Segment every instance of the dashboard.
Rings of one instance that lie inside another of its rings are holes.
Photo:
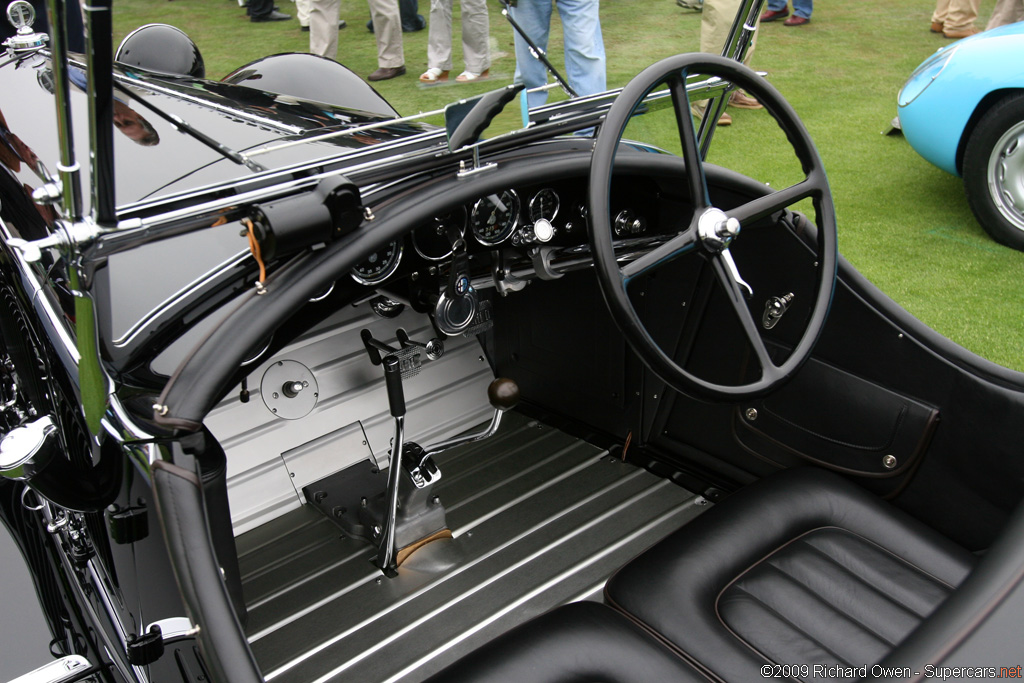
[[[547,262],[589,254],[587,186],[584,178],[543,184],[509,187],[461,205],[416,226],[401,239],[384,244],[352,270],[351,277],[360,284],[376,287],[407,277],[415,279],[436,274],[453,261],[456,252],[465,255],[474,271],[489,270],[496,252],[506,261],[535,262],[539,252]],[[616,183],[611,206],[615,239],[626,246],[648,243],[667,233],[675,233],[681,228],[670,216],[686,215],[683,201],[672,201],[658,180],[634,176]]]

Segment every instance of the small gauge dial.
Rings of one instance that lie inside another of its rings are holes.
[[[546,219],[549,223],[554,221],[558,213],[560,205],[558,194],[552,188],[544,188],[536,193],[529,202],[529,213],[531,221],[535,222],[541,219]]]
[[[372,254],[354,268],[351,274],[354,280],[362,284],[373,285],[382,282],[396,271],[401,260],[403,251],[401,243],[397,242],[390,242]]]
[[[474,237],[482,244],[489,246],[497,245],[507,239],[514,231],[518,223],[520,207],[519,198],[513,190],[506,190],[499,195],[495,194],[482,198],[474,205],[471,216],[471,227]]]
[[[443,260],[452,254],[452,238],[464,238],[467,219],[467,212],[464,207],[460,207],[447,214],[433,218],[429,223],[417,227],[412,234],[413,245],[417,253],[424,258],[433,261]]]

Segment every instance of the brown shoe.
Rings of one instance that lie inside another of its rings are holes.
[[[719,119],[717,125],[720,126],[728,126],[732,124],[732,117],[727,113],[723,113]]]
[[[786,27],[799,26],[807,24],[810,22],[810,19],[794,15],[788,18],[783,22]]]
[[[930,27],[930,32],[935,33],[943,33],[943,22],[938,22],[932,21]]]
[[[969,26],[969,27],[962,29],[943,30],[943,34],[946,38],[953,39],[962,39],[979,33],[979,30],[973,26]]]
[[[379,68],[368,76],[367,75],[367,80],[372,81],[381,81],[390,79],[406,74],[406,67],[403,65],[396,67],[381,67]]]
[[[742,109],[750,109],[754,110],[761,109],[764,107],[754,98],[747,95],[740,90],[736,90],[732,94],[729,101],[730,106]]]
[[[787,7],[778,11],[768,10],[763,13],[760,18],[760,22],[771,22],[789,16],[789,11]]]

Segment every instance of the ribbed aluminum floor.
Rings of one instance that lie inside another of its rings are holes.
[[[415,552],[392,580],[385,577],[370,563],[376,552],[365,543],[341,537],[337,526],[307,506],[237,538],[249,615],[247,630],[250,644],[267,679],[282,683],[420,681],[494,636],[561,603],[582,599],[599,599],[605,581],[616,568],[705,509],[706,501],[674,484],[615,459],[593,445],[513,412],[507,415],[499,433],[490,440],[450,451],[437,459],[444,476],[435,489],[445,505],[453,539],[434,542]]]

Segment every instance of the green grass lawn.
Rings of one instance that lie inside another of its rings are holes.
[[[966,203],[960,179],[934,168],[918,156],[901,137],[881,135],[896,112],[896,93],[913,68],[947,40],[928,31],[932,4],[921,0],[865,0],[817,3],[810,25],[790,29],[779,22],[762,26],[751,66],[764,72],[800,114],[818,146],[830,178],[838,214],[840,250],[860,271],[921,320],[970,350],[1008,367],[1024,371],[1024,298],[1018,293],[1024,278],[1024,254],[994,243],[976,222]],[[209,78],[220,78],[238,66],[268,54],[308,50],[308,33],[300,32],[296,21],[252,24],[234,0],[116,0],[115,7],[116,42],[131,29],[148,22],[166,22],[182,28],[195,40],[205,57]],[[697,49],[701,15],[679,9],[673,0],[602,0],[602,24],[608,56],[608,87],[620,87],[646,66],[666,56]],[[496,3],[491,1],[492,79],[484,84],[421,86],[416,77],[426,68],[426,31],[405,35],[406,76],[375,85],[402,115],[434,110],[451,101],[511,82],[515,64],[511,31]],[[764,111],[732,110],[735,125],[718,131],[709,159],[780,187],[792,173],[793,162],[775,142],[779,131]],[[363,0],[342,0],[342,15],[350,25],[340,33],[338,60],[364,76],[377,68],[374,38],[364,27],[369,11]],[[549,53],[556,66],[562,67],[560,27],[554,26]],[[496,125],[512,125],[518,115],[506,114]],[[293,4],[279,0],[282,11],[293,13]],[[456,40],[456,73],[461,69],[460,48]],[[426,15],[430,1],[421,0],[421,11]],[[672,147],[671,139],[654,141]]]

